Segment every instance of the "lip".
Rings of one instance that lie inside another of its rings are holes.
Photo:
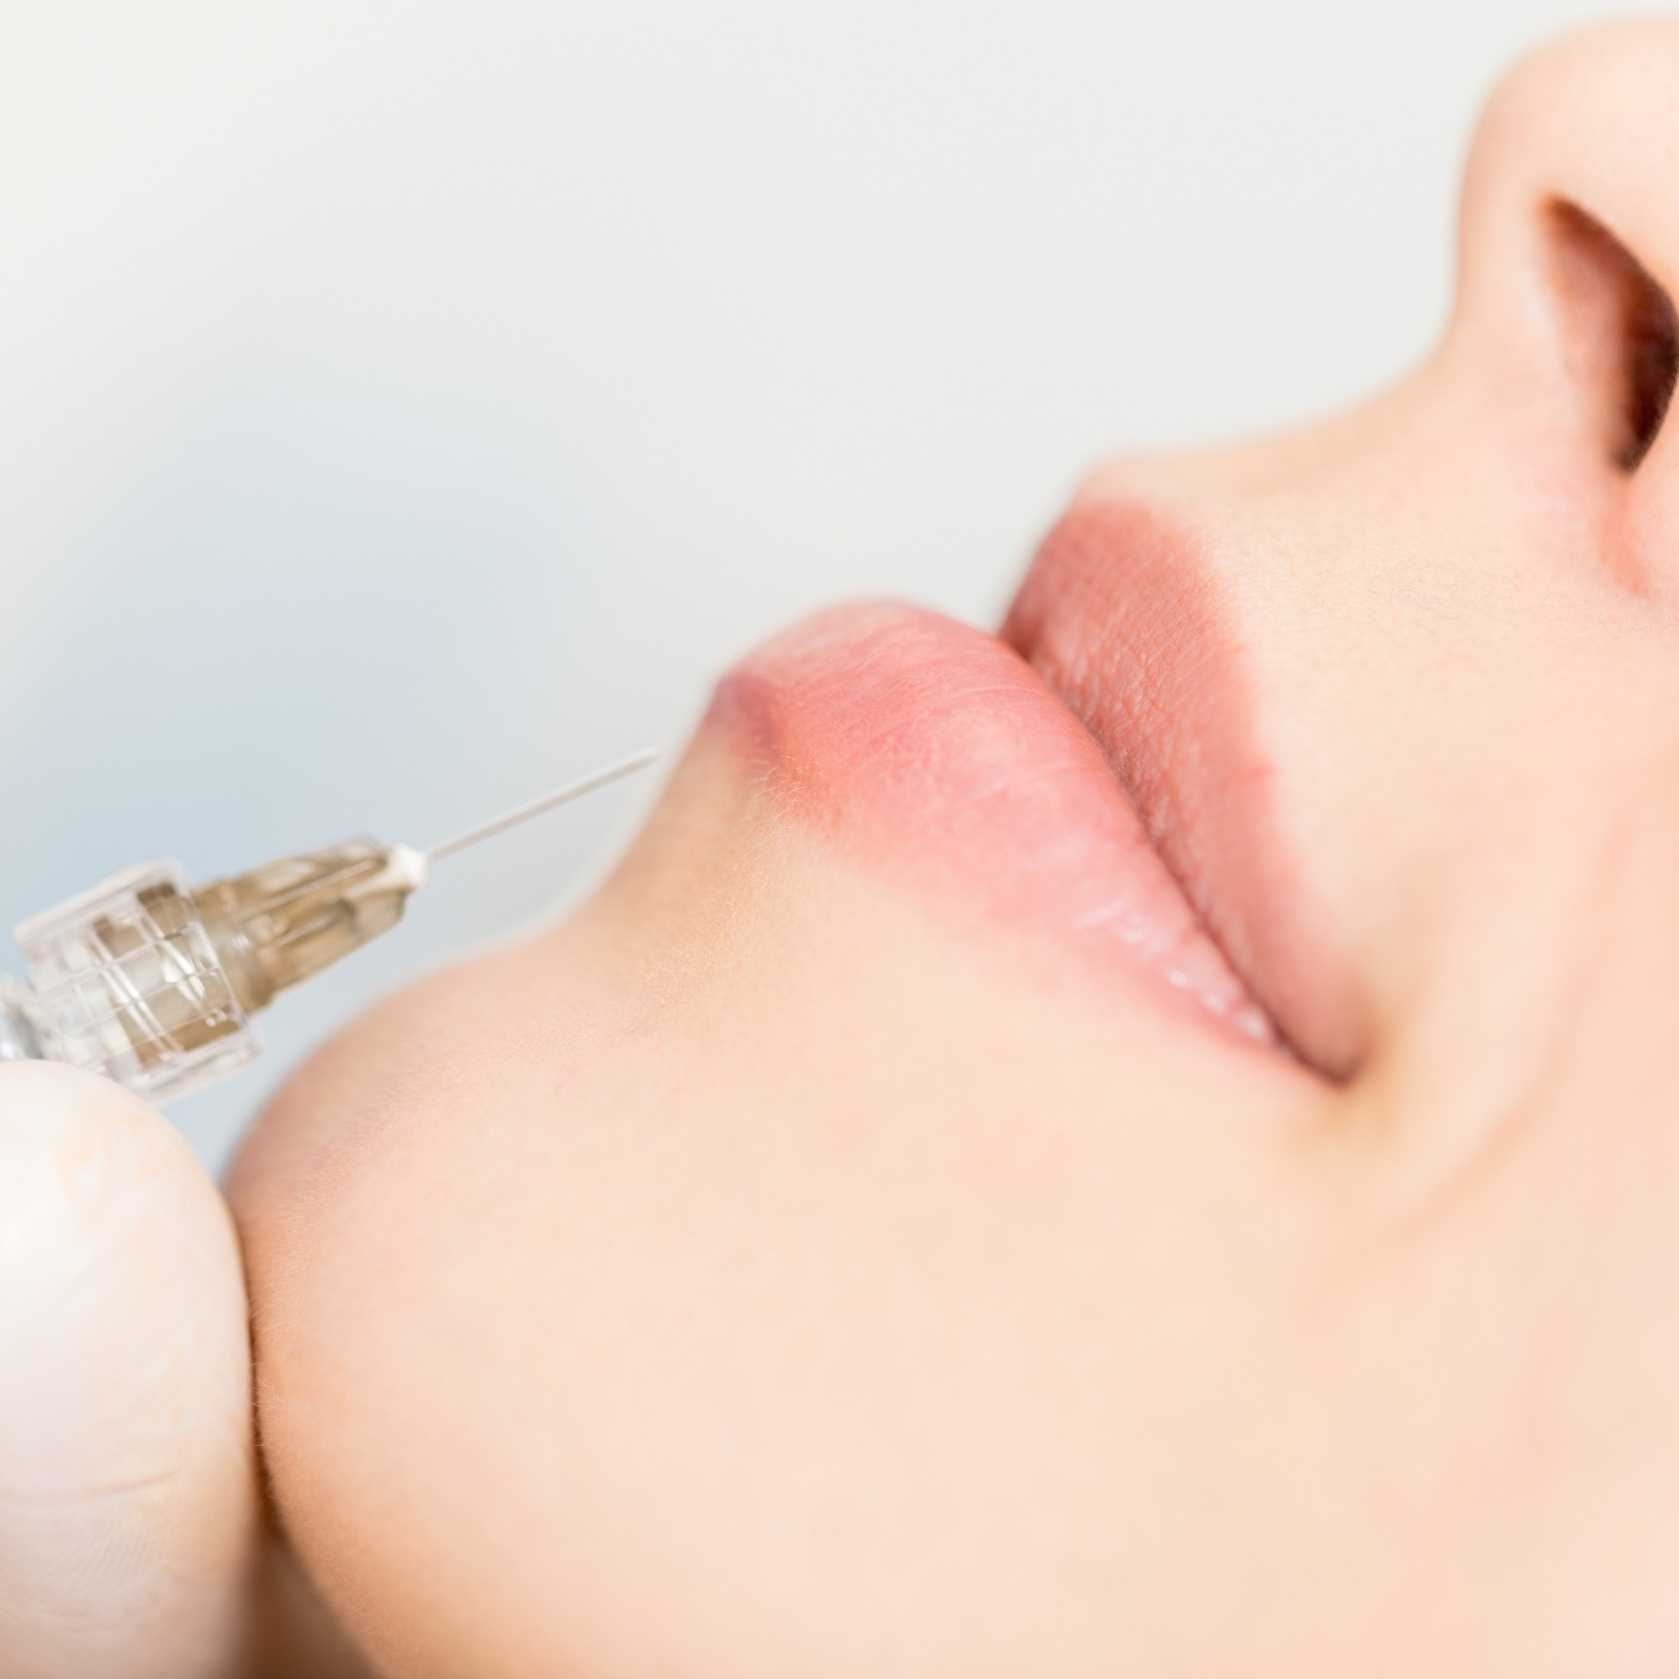
[[[1331,973],[1273,805],[1276,772],[1260,746],[1245,661],[1197,540],[1150,509],[1126,502],[1079,502],[1046,538],[997,638],[903,603],[870,603],[826,610],[762,646],[722,679],[708,715],[794,812],[867,864],[974,919],[1027,932],[1075,964],[1245,1053],[1287,1058],[1332,1081],[1350,1072],[1355,1024]]]
[[[1147,504],[1089,494],[1070,509],[1045,539],[1005,621],[1001,638],[1024,658],[1098,743],[1156,851],[1205,927],[1301,1061],[1329,1079],[1344,1080],[1354,1069],[1364,1033],[1354,988],[1335,957],[1336,944],[1288,844],[1278,808],[1280,773],[1262,745],[1250,666],[1215,567],[1198,535]]]
[[[1277,1030],[1164,862],[1098,739],[1015,647],[939,615],[896,603],[870,603],[822,612],[759,648],[719,683],[707,720],[773,784],[782,803],[854,856],[973,920],[1021,930],[1089,974],[1117,982],[1130,998],[1145,998],[1174,1022],[1212,1032],[1227,1049],[1273,1058]]]

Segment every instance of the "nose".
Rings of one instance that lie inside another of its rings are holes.
[[[1679,21],[1605,26],[1564,38],[1520,63],[1493,92],[1471,148],[1462,195],[1458,297],[1442,351],[1360,409],[1251,446],[1109,463],[1086,486],[1086,500],[1165,504],[1199,543],[1248,673],[1274,801],[1351,992],[1343,1063],[1421,1080],[1410,1108],[1440,1115],[1442,1132],[1459,1138],[1516,1100],[1526,1061],[1469,1063],[1461,1044],[1549,1044],[1570,1039],[1568,985],[1592,960],[1587,943],[1597,906],[1633,835],[1660,830],[1647,789],[1679,766],[1679,413],[1667,415],[1679,354],[1672,297],[1679,282]],[[1679,937],[1679,921],[1644,907],[1652,943]]]
[[[1679,365],[1679,332],[1672,300],[1679,286],[1679,21],[1652,20],[1593,27],[1549,44],[1516,66],[1492,94],[1477,131],[1465,179],[1459,228],[1459,281],[1453,335],[1474,342],[1477,356],[1492,357],[1509,393],[1523,393],[1597,456],[1603,517],[1614,538],[1601,551],[1620,581],[1679,610],[1679,443],[1666,417]]]

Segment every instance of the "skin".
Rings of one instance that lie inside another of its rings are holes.
[[[397,995],[322,1051],[256,1125],[229,1186],[249,1279],[263,1459],[290,1547],[365,1660],[388,1675],[750,1676],[1272,1674],[1649,1676],[1679,1669],[1679,1219],[1672,1015],[1679,930],[1679,435],[1664,431],[1634,472],[1620,466],[1597,267],[1558,239],[1550,198],[1582,206],[1669,291],[1679,289],[1679,27],[1652,23],[1574,36],[1521,64],[1492,99],[1467,169],[1457,308],[1437,350],[1407,379],[1349,415],[1255,446],[1103,465],[1079,494],[1088,507],[1144,505],[1196,532],[1242,652],[1278,823],[1311,895],[1337,1003],[1336,1078],[1213,1037],[1061,964],[1029,922],[989,915],[804,815],[725,723],[702,726],[623,865],[566,925]],[[157,1673],[216,1673],[265,1578],[248,1439],[229,1420],[246,1394],[234,1248],[209,1186],[128,1099],[43,1069],[0,1069],[8,1145],[138,1178],[121,1139],[144,1136],[145,1193],[184,1210],[134,1230],[105,1216],[28,1238],[30,1264],[133,1276],[133,1311],[67,1327],[55,1354],[122,1375],[187,1305],[205,1312],[193,1362],[148,1377],[181,1404],[162,1489],[110,1481],[146,1406],[80,1425],[66,1479],[116,1523],[142,1501],[180,1528],[116,1570],[130,1586],[185,1558],[193,1643]],[[31,1598],[16,1476],[64,1417],[51,1359],[24,1397],[10,1395],[0,1490],[0,1618]],[[34,1673],[134,1674],[133,1662],[51,1664],[50,1644],[107,1616],[112,1571],[62,1566],[84,1588],[38,1625]],[[191,1238],[179,1286],[143,1285],[134,1265]],[[0,1231],[31,1227],[10,1169]]]

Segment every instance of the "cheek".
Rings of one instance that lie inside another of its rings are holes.
[[[1162,1272],[1213,1302],[1222,1258],[1191,1240],[1211,1220],[1276,1256],[1276,1216],[1247,1213],[1262,1128],[1231,1123],[1229,1098],[1071,996],[1038,991],[773,825],[722,852],[664,816],[608,890],[559,933],[435,979],[380,1009],[320,1055],[258,1125],[232,1184],[251,1268],[263,1447],[288,1532],[353,1631],[392,1673],[868,1672],[889,1634],[973,1672],[1017,1641],[1020,1671],[1044,1656],[1037,1626],[1095,1612],[1068,1558],[1111,1543],[1113,1502],[1138,1462],[1113,1440],[1120,1408],[1167,1410],[1148,1396],[1193,1353],[1135,1344]],[[1022,1574],[1017,1533],[1041,1522],[1048,1487],[1061,1540]],[[991,1565],[1012,1588],[975,1605],[973,1567]]]

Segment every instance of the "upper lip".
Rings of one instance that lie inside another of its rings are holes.
[[[1156,509],[1130,501],[1087,497],[1075,504],[1047,536],[1003,626],[1002,639],[1025,658],[1099,743],[1160,857],[1232,968],[1266,1012],[1289,1049],[1312,1069],[1337,1080],[1350,1074],[1358,1047],[1358,1024],[1350,990],[1329,956],[1331,946],[1280,824],[1278,768],[1262,747],[1252,670],[1198,535]]]

